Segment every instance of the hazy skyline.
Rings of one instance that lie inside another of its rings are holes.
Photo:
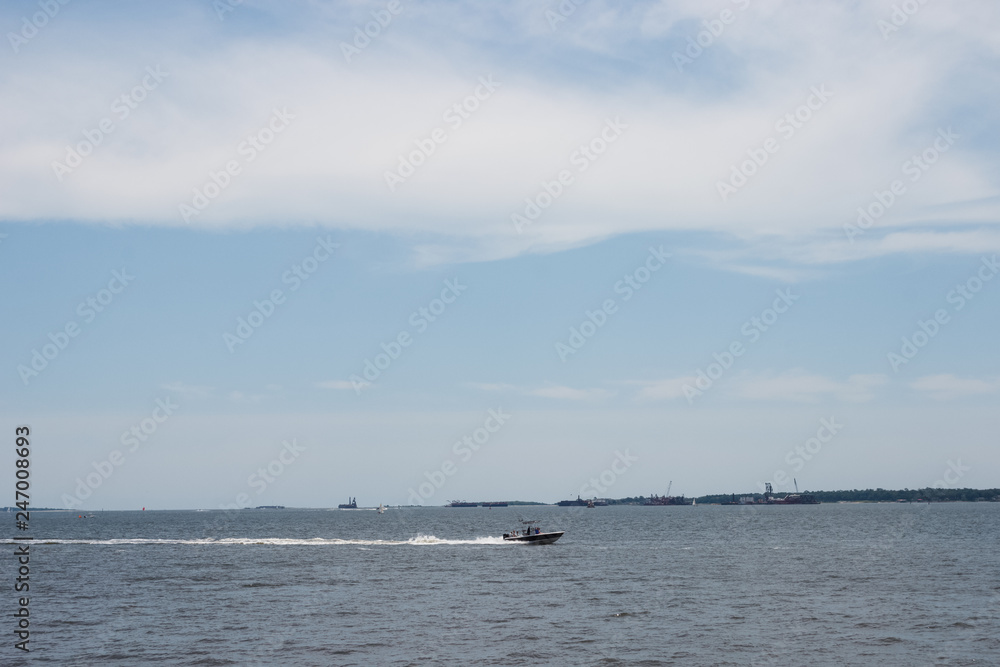
[[[238,3],[169,4],[43,3],[0,9],[7,42],[0,78],[5,140],[0,146],[0,262],[6,318],[0,400],[5,428],[28,423],[34,431],[33,505],[95,509],[210,508],[231,504],[330,507],[354,495],[362,505],[502,499],[553,501],[579,494],[618,497],[672,491],[689,495],[756,490],[764,482],[810,489],[1000,486],[997,330],[1000,298],[997,169],[997,9],[986,1],[920,5],[910,14],[885,1],[808,7],[786,2],[514,3],[489,8],[469,3]]]

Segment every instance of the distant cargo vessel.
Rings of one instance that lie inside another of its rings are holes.
[[[692,505],[693,501],[692,499],[687,499],[683,496],[658,496],[654,494],[643,504],[647,506],[665,506],[688,505]]]
[[[645,506],[673,506],[692,505],[693,500],[685,499],[684,495],[678,496],[669,496],[672,485],[672,479],[668,485],[666,495],[662,496],[658,496],[655,494],[651,494],[650,499],[643,503]]]
[[[448,507],[477,507],[479,503],[472,502],[460,501],[454,500],[449,503]]]
[[[508,507],[508,502],[483,502],[482,506],[487,508],[498,507]]]
[[[798,493],[797,480],[793,480],[797,492],[793,494],[788,494],[780,498],[773,496],[773,488],[770,482],[765,483],[765,491],[761,498],[756,498],[753,496],[742,496],[738,498],[733,494],[730,501],[721,502],[722,505],[749,505],[772,504],[820,504],[818,500],[813,494]]]
[[[555,505],[565,507],[571,506],[594,507],[607,506],[608,502],[605,500],[600,500],[595,498],[591,500],[584,500],[578,495],[577,499],[573,500],[568,500],[558,501]]]
[[[781,498],[776,498],[772,496],[773,491],[771,483],[766,483],[766,490],[764,496],[764,502],[768,504],[819,504],[819,501],[812,494],[801,494],[797,492],[797,480],[793,480],[795,484],[796,494],[788,494]]]
[[[339,504],[338,507],[340,509],[359,509],[356,502],[356,498],[349,498],[349,503],[343,504]]]

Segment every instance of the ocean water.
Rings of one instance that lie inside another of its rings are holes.
[[[391,509],[381,516],[373,511],[312,510],[109,512],[85,520],[72,513],[32,513],[31,654],[13,650],[15,592],[3,584],[2,665],[438,665],[1000,665],[1000,503],[931,504],[735,507],[469,508]],[[568,531],[554,546],[506,544],[499,537],[522,517],[541,520],[543,528]],[[4,582],[11,582],[15,571],[12,540],[5,538],[0,565]]]

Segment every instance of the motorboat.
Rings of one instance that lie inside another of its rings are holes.
[[[564,533],[564,531],[544,532],[536,525],[538,521],[522,521],[524,528],[521,530],[515,530],[509,533],[504,533],[502,538],[506,541],[517,542],[540,545],[555,543]]]

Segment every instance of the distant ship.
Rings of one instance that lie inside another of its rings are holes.
[[[478,503],[453,500],[449,503],[448,507],[477,507]]]
[[[642,505],[651,506],[669,506],[692,505],[693,499],[687,499],[683,496],[658,496],[654,494]]]
[[[579,495],[576,500],[563,500],[556,503],[557,506],[565,507],[570,506],[580,506],[585,507],[588,505],[588,501],[581,499]]]
[[[668,485],[666,495],[662,496],[658,496],[655,494],[651,494],[650,499],[643,503],[645,506],[675,506],[692,505],[693,500],[686,500],[684,496],[669,496],[672,485],[672,479]]]
[[[812,494],[789,494],[782,498],[775,498],[770,501],[770,504],[819,504],[819,502]]]
[[[787,494],[783,497],[779,498],[773,495],[773,488],[770,482],[765,483],[765,491],[761,498],[756,498],[753,496],[744,496],[737,498],[733,493],[731,500],[722,502],[721,505],[748,505],[771,504],[820,504],[818,500],[813,494],[798,493],[797,480],[793,480],[797,492],[793,494]]]
[[[795,484],[796,494],[788,494],[781,498],[776,498],[772,496],[773,492],[772,486],[769,482],[764,484],[766,489],[764,496],[764,502],[768,504],[819,504],[819,501],[812,494],[799,494],[797,487],[797,480],[793,480]]]
[[[359,509],[356,502],[356,498],[349,498],[349,503],[345,504],[339,504],[338,507],[340,509]]]
[[[481,506],[489,508],[496,507],[508,507],[508,502],[483,502]]]

